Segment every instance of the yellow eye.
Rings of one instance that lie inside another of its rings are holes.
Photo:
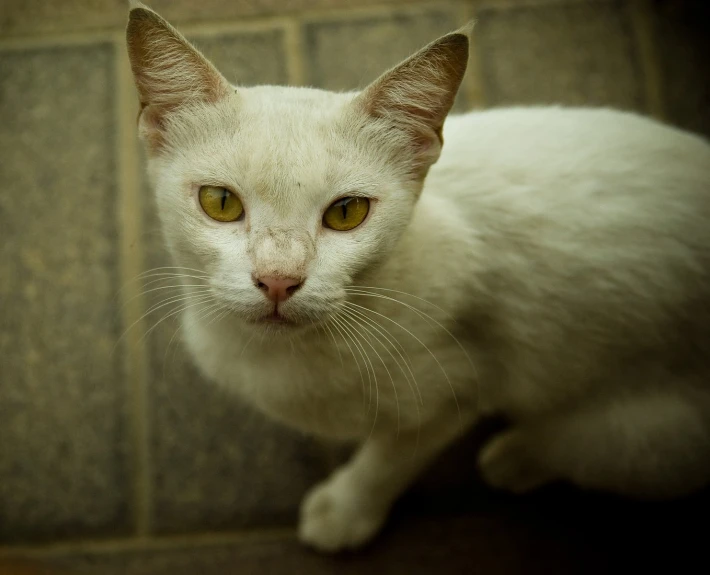
[[[326,227],[339,231],[345,231],[353,229],[362,223],[368,214],[370,205],[369,199],[361,197],[345,197],[333,203],[326,211],[323,218],[323,222]]]
[[[225,188],[214,186],[202,186],[199,191],[199,202],[206,214],[214,220],[222,222],[230,222],[238,220],[244,213],[243,205],[237,196]]]

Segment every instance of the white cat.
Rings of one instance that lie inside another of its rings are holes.
[[[126,39],[142,106],[139,127],[149,155],[149,169],[168,246],[183,274],[192,274],[183,290],[194,299],[182,318],[187,347],[206,375],[278,420],[311,433],[363,442],[353,459],[305,496],[298,530],[302,541],[326,552],[355,547],[369,540],[381,527],[393,502],[445,446],[485,414],[504,413],[513,424],[484,447],[479,459],[482,476],[495,487],[523,493],[551,481],[566,480],[581,487],[649,498],[678,497],[710,484],[710,146],[700,138],[631,114],[607,110],[547,108],[500,109],[446,118],[467,65],[468,33],[455,32],[438,39],[358,93],[332,93],[315,89],[265,86],[233,88],[181,35],[151,10],[137,4],[131,11]]]

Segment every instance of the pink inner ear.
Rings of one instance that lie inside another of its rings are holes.
[[[142,108],[138,117],[139,135],[145,142],[150,153],[156,153],[164,146],[163,125],[162,119],[164,118],[165,110],[158,109],[158,106],[141,104]]]
[[[151,10],[142,7],[133,9],[130,13],[127,31],[127,45],[132,69],[141,100],[142,105],[158,105],[161,112],[193,101],[215,102],[231,93],[231,87],[211,63],[176,30]]]
[[[403,154],[412,154],[408,160],[416,177],[421,177],[438,158],[443,143],[442,132],[444,121],[450,110],[466,69],[468,57],[468,37],[464,34],[457,32],[442,37],[382,76],[370,85],[357,100],[367,115],[390,124],[400,137],[395,138]]]

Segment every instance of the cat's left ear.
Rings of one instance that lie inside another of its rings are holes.
[[[466,70],[469,52],[469,39],[472,23],[457,31],[446,35],[436,40],[400,64],[384,74],[363,91],[355,100],[355,104],[360,107],[371,117],[385,122],[395,128],[397,132],[404,135],[404,144],[413,155],[412,159],[418,175],[424,175],[429,167],[438,159],[443,142],[442,129]]]
[[[129,59],[140,98],[141,112],[139,119],[139,131],[151,151],[161,148],[165,141],[165,119],[173,112],[185,106],[197,103],[215,103],[233,91],[228,82],[205,57],[174,28],[154,11],[136,1],[132,0],[126,36]]]

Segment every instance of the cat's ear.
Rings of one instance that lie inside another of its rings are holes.
[[[173,27],[156,13],[138,2],[132,0],[126,34],[129,59],[140,98],[141,113],[139,119],[139,130],[142,137],[153,151],[161,147],[164,137],[163,129],[165,117],[178,108],[195,103],[213,103],[228,95],[233,89],[216,68]]]
[[[443,143],[442,129],[466,70],[469,52],[469,35],[472,23],[457,31],[446,35],[436,40],[397,66],[385,73],[362,92],[354,101],[371,117],[384,120],[405,135],[405,144],[413,154],[413,158],[419,172],[425,173],[429,166],[437,160]]]

